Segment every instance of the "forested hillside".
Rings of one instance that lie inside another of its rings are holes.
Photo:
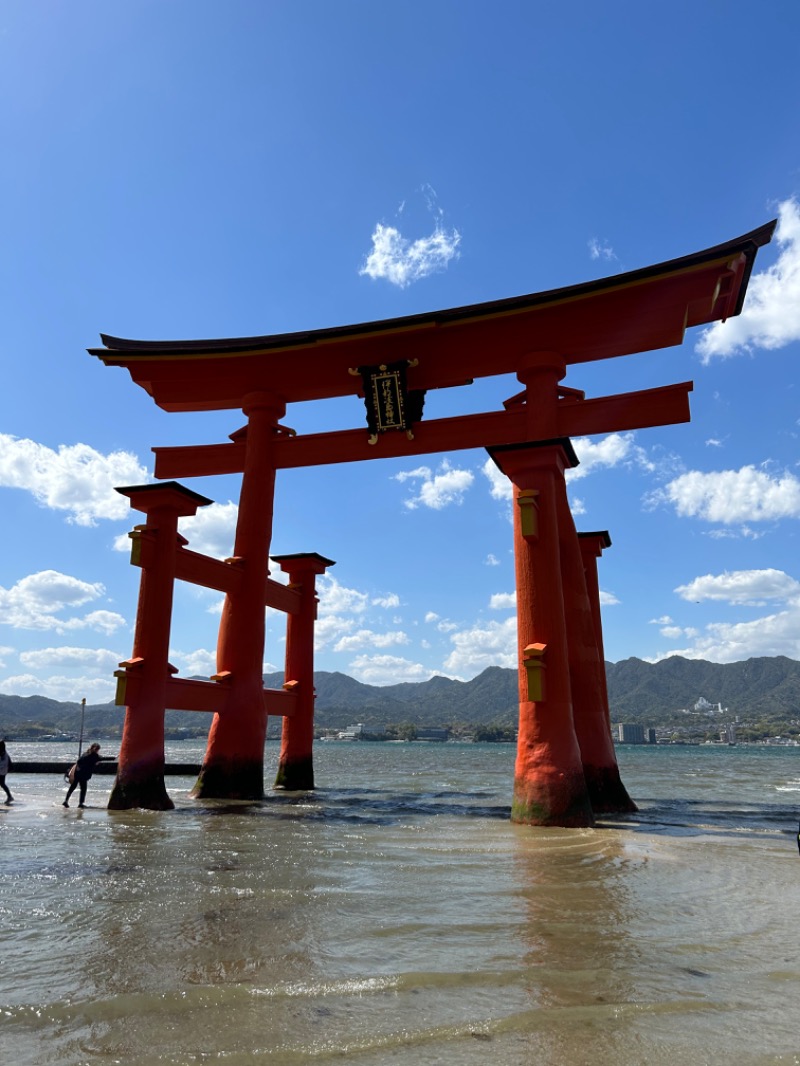
[[[755,658],[727,665],[672,657],[654,664],[633,658],[606,665],[612,720],[665,726],[686,721],[686,715],[700,698],[727,709],[729,719],[738,716],[741,721],[763,720],[778,725],[800,719],[800,662],[783,657]],[[437,676],[426,682],[379,687],[363,684],[341,673],[316,672],[316,723],[319,728],[341,728],[356,721],[378,728],[390,723],[437,725],[453,723],[514,725],[517,717],[517,676],[513,670],[490,667],[468,683]],[[0,737],[78,731],[81,705],[56,701],[39,696],[23,697],[0,694]],[[122,727],[123,711],[111,704],[86,707],[86,730],[97,735],[118,735]],[[206,732],[208,719],[202,714],[170,711],[167,716],[167,729]],[[284,681],[282,673],[265,675],[265,686],[278,688]],[[271,719],[271,730],[279,728],[279,720]]]

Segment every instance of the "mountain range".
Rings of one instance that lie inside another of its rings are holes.
[[[653,664],[634,658],[606,664],[611,720],[665,726],[684,721],[699,700],[728,709],[728,720],[738,716],[740,721],[789,722],[800,718],[800,662],[782,656],[755,658],[728,664],[720,664],[674,656]],[[438,676],[424,682],[374,687],[340,673],[318,672],[314,674],[316,693],[315,725],[321,729],[338,729],[356,721],[378,728],[390,723],[412,723],[418,726],[454,723],[515,725],[518,711],[517,675],[515,670],[491,667],[467,682]],[[39,696],[24,697],[0,694],[0,735],[11,737],[22,730],[41,733],[76,732],[80,719],[80,705]],[[86,729],[97,735],[118,735],[122,725],[123,711],[110,703],[86,707]],[[167,728],[205,732],[203,717],[192,712],[168,711]],[[265,686],[278,689],[285,679],[281,672],[264,676]],[[280,727],[278,719],[270,719],[271,733]]]

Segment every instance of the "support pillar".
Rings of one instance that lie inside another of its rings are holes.
[[[117,773],[108,804],[109,809],[142,808],[156,810],[170,810],[175,806],[166,791],[164,779],[164,722],[167,682],[173,670],[168,661],[177,547],[187,542],[177,532],[178,518],[195,515],[198,507],[210,504],[210,500],[173,482],[121,488],[116,490],[129,498],[132,507],[147,514],[147,522],[132,532],[132,563],[142,567],[132,658],[118,672],[117,703],[127,705]]]
[[[560,560],[558,517],[560,496],[566,497],[564,470],[578,462],[568,439],[489,449],[489,455],[514,484],[514,535],[517,596],[520,719],[511,820],[533,825],[586,826],[594,823],[573,721],[566,622]]]
[[[567,624],[569,662],[574,722],[588,791],[594,814],[630,812],[636,809],[621,781],[608,719],[604,662],[598,646],[580,544],[566,496],[559,500],[559,529],[561,562]]]
[[[247,417],[245,463],[239,504],[234,554],[241,562],[245,575],[238,592],[225,595],[217,646],[217,680],[230,687],[225,713],[215,713],[210,730],[204,760],[193,794],[202,798],[263,799],[263,762],[267,723],[263,691],[263,670],[268,559],[272,531],[275,477],[273,446],[286,405],[268,393],[251,393],[244,398],[243,409]]]
[[[274,787],[289,790],[310,790],[314,788],[313,751],[314,691],[314,625],[316,620],[318,599],[316,593],[315,578],[335,563],[314,553],[271,557],[289,576],[290,587],[301,593],[300,611],[287,617],[287,629],[285,669],[286,681],[296,685],[296,709],[293,715],[283,719],[280,756]]]
[[[595,648],[595,657],[599,665],[597,691],[605,724],[605,732],[610,740],[613,754],[613,765],[609,763],[609,771],[606,776],[603,792],[608,806],[598,806],[594,809],[610,812],[632,812],[639,809],[628,794],[621,780],[613,744],[606,675],[597,562],[604,549],[610,547],[611,541],[607,531],[577,533],[577,537],[583,570],[592,625],[592,635]]]

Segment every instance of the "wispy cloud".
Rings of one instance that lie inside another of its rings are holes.
[[[413,241],[406,238],[394,227],[377,223],[372,235],[372,249],[358,273],[376,279],[383,279],[401,288],[446,268],[451,261],[458,258],[461,236],[457,230],[446,230],[437,225],[431,234]]]
[[[751,277],[743,310],[739,316],[714,324],[702,332],[695,348],[705,365],[715,358],[727,358],[756,348],[778,349],[800,338],[800,205],[796,199],[790,198],[779,204],[776,240],[781,250],[777,261],[765,271],[756,273]]]
[[[366,257],[359,271],[359,275],[386,280],[402,289],[431,274],[445,270],[451,261],[458,259],[461,236],[457,229],[444,227],[444,213],[438,204],[435,190],[427,182],[418,191],[424,199],[427,214],[434,217],[434,227],[431,233],[413,240],[404,236],[396,226],[377,223],[372,234],[372,250]],[[406,205],[404,200],[398,210],[398,216],[404,212]]]
[[[613,249],[607,241],[602,241],[593,237],[587,242],[591,259],[596,260],[601,259],[609,261],[618,259]]]

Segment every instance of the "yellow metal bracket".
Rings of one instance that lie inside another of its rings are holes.
[[[539,491],[534,489],[522,490],[518,493],[516,502],[520,510],[521,532],[526,539],[534,539],[538,537],[538,503]]]
[[[527,646],[523,649],[523,663],[527,676],[528,700],[532,702],[542,702],[545,698],[544,674],[546,667],[544,659],[546,648],[545,644],[535,643]]]

